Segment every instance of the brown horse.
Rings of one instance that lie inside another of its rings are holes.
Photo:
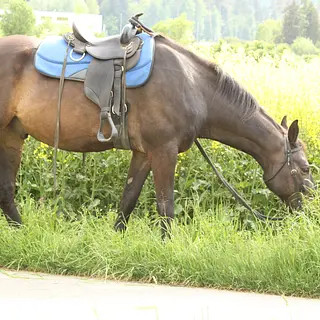
[[[232,78],[226,74],[216,65],[201,58],[165,37],[157,36],[156,41],[155,61],[152,75],[146,86],[127,90],[127,99],[131,106],[128,118],[128,128],[132,151],[132,158],[115,228],[123,230],[135,205],[147,176],[152,169],[156,194],[158,211],[165,226],[174,216],[174,174],[178,153],[188,150],[196,138],[206,138],[216,140],[240,150],[254,157],[264,170],[264,178],[268,187],[285,202],[290,205],[292,195],[307,191],[308,187],[313,187],[309,165],[298,137],[298,122],[294,121],[288,129],[285,118],[280,126],[261,108],[255,99]],[[0,69],[0,206],[9,222],[21,223],[21,219],[14,203],[15,179],[18,170],[24,138],[29,135],[53,147],[59,83],[59,80],[46,77],[38,73],[33,66],[33,59],[38,40],[25,36],[11,36],[0,39],[0,57],[3,62]],[[64,90],[62,103],[59,148],[76,152],[94,152],[106,150],[113,147],[112,143],[101,143],[97,141],[96,135],[99,125],[99,108],[87,99],[83,92],[83,83],[66,81]],[[110,134],[110,128],[106,127],[104,135]]]

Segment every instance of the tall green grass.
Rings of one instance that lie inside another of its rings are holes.
[[[174,223],[171,240],[161,241],[160,233],[156,223],[146,218],[136,218],[131,222],[127,231],[124,235],[115,232],[112,227],[114,216],[113,211],[102,217],[94,217],[88,213],[75,221],[67,221],[62,217],[58,217],[45,205],[37,205],[30,200],[24,204],[25,226],[19,230],[11,230],[2,220],[0,224],[1,229],[0,246],[1,250],[0,264],[10,268],[66,274],[94,276],[110,279],[135,280],[156,283],[178,284],[244,290],[301,296],[320,297],[320,285],[318,280],[320,275],[320,231],[318,206],[320,201],[298,216],[291,216],[285,222],[267,225],[257,225],[255,231],[242,229],[236,221],[230,222],[220,219],[219,215],[228,215],[228,207],[218,205],[215,212],[203,213],[198,203],[194,203],[195,217],[189,224]]]
[[[172,240],[161,241],[158,228],[152,174],[147,180],[127,232],[123,235],[115,233],[112,228],[122,191],[130,158],[129,152],[113,150],[105,153],[89,154],[83,167],[81,154],[59,152],[58,167],[59,197],[53,198],[52,149],[30,138],[26,143],[17,183],[17,202],[23,215],[24,227],[18,230],[8,228],[4,219],[0,218],[0,266],[57,273],[96,276],[112,279],[138,280],[151,282],[238,289],[316,297],[320,296],[319,280],[320,260],[319,193],[315,193],[313,201],[305,200],[304,212],[290,213],[262,183],[262,171],[252,158],[240,152],[214,142],[207,141],[204,146],[224,175],[257,209],[262,209],[265,214],[289,216],[283,223],[261,224],[239,205],[218,181],[195,148],[179,156],[175,180],[175,206],[176,218],[173,228]],[[278,122],[286,113],[290,120],[299,119],[302,138],[308,146],[308,155],[316,182],[320,180],[320,79],[317,71],[320,67],[319,58],[307,62],[288,53],[276,60],[265,56],[258,61],[241,53],[222,52],[210,58],[219,63],[248,89]]]

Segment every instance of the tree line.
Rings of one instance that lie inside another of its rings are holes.
[[[178,17],[181,24],[180,28],[186,27],[190,29],[194,40],[215,41],[221,38],[232,37],[247,40],[259,39],[277,43],[286,42],[290,44],[298,37],[310,38],[315,44],[319,39],[319,20],[320,0],[27,0],[34,10],[101,14],[108,35],[119,33],[122,27],[133,14],[140,12],[144,12],[143,22],[151,27],[157,24],[163,29],[174,33],[169,22]],[[0,0],[0,7],[5,8],[11,3],[24,0]],[[190,23],[186,23],[181,16]]]
[[[103,23],[105,24],[107,34],[114,34],[119,33],[121,28],[131,15],[140,12],[144,12],[143,20],[147,25],[152,26],[161,21],[175,18],[185,13],[188,20],[194,21],[193,33],[196,40],[206,40],[215,41],[222,37],[234,37],[246,40],[251,40],[255,39],[257,28],[259,24],[268,19],[277,20],[281,19],[287,7],[292,4],[292,0],[30,0],[31,6],[35,9],[49,11],[71,11],[93,13],[100,13],[103,17]],[[320,10],[320,0],[309,1]]]

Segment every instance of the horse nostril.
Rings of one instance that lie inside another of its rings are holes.
[[[313,189],[313,190],[317,188],[317,187],[312,181],[308,179],[304,179],[303,182],[304,182],[303,186],[306,191],[309,189]]]

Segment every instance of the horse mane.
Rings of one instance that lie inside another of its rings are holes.
[[[242,115],[242,120],[244,121],[249,118],[257,111],[261,109],[261,107],[253,96],[229,74],[223,71],[221,67],[215,63],[208,60],[199,56],[188,49],[177,43],[173,40],[162,35],[158,35],[157,38],[164,43],[193,60],[199,63],[204,66],[208,69],[213,71],[216,79],[216,91],[214,97],[218,94],[219,96],[233,106],[236,106]]]

